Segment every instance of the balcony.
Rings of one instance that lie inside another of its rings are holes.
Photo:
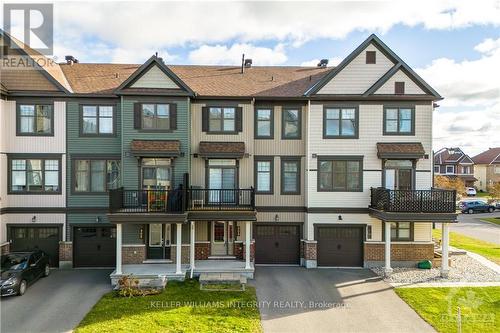
[[[182,189],[170,190],[127,190],[120,188],[109,192],[110,213],[158,213],[181,214],[187,211],[255,211],[255,193],[253,188],[247,189],[197,189],[191,188],[186,190]]]
[[[383,188],[371,188],[371,198],[370,211],[373,216],[386,220],[390,220],[394,221],[401,220],[425,220],[434,221],[456,219],[456,192],[451,190],[429,189],[431,190],[391,190]]]

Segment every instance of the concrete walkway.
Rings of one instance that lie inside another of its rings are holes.
[[[451,287],[500,287],[500,282],[423,282],[419,283],[410,283],[412,284],[404,283],[390,283],[390,285],[394,287],[409,288],[435,288],[444,287],[442,288]]]
[[[54,333],[70,331],[75,328],[92,307],[101,297],[105,293],[111,290],[109,279],[110,270],[105,269],[99,270],[82,269],[78,270],[52,270],[49,277],[41,279],[28,288],[24,296],[14,296],[2,298],[0,303],[1,311],[1,333],[30,332],[49,332]]]
[[[326,332],[434,332],[433,328],[423,320],[402,300],[396,295],[391,286],[384,282],[371,271],[363,269],[313,269],[307,270],[301,267],[266,267],[256,266],[256,279],[251,283],[256,285],[262,320],[263,329],[265,333],[278,332],[313,332],[317,333]]]

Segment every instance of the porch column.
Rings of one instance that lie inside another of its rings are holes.
[[[385,265],[384,272],[386,276],[388,276],[392,273],[393,269],[391,267],[391,222],[384,222],[385,224]]]
[[[251,269],[250,262],[251,250],[250,252],[251,242],[251,234],[250,236],[251,230],[250,232],[251,226],[251,222],[246,220],[245,225],[245,269]]]
[[[116,267],[115,274],[122,274],[122,225],[123,224],[119,223],[116,226]]]
[[[447,223],[442,223],[442,243],[441,241],[442,249],[442,254],[441,273],[441,277],[446,278],[448,277],[449,269],[449,261],[448,263],[449,257],[449,224]]]
[[[176,227],[176,274],[182,274],[181,265],[182,255],[181,250],[182,252],[182,224],[177,222]]]
[[[194,269],[195,267],[195,226],[194,221],[191,221],[190,224],[191,231],[190,238],[190,263],[191,269]]]

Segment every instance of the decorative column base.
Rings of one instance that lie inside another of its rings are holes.
[[[448,278],[449,276],[449,269],[444,270],[442,269],[441,268],[440,275],[443,278]]]
[[[317,241],[313,240],[302,240],[301,243],[300,253],[301,261],[301,266],[303,266],[309,269],[310,268],[316,268],[317,266]]]
[[[391,268],[384,268],[384,276],[386,277],[390,277],[392,275],[393,271],[393,269]]]

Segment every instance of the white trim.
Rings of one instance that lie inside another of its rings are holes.
[[[143,244],[122,244],[122,248],[125,247],[144,247],[147,245]]]

